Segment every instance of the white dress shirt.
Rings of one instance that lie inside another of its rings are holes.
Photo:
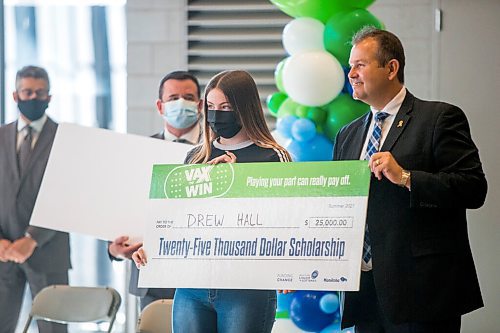
[[[44,125],[47,120],[47,116],[48,115],[44,114],[40,119],[33,121],[29,124],[32,129],[32,143],[31,148],[34,148]],[[19,152],[20,146],[24,140],[27,134],[27,124],[25,120],[20,116],[17,123],[17,132],[16,151]]]
[[[194,145],[198,143],[200,135],[201,129],[201,128],[198,123],[196,126],[195,126],[188,132],[179,137],[176,136],[171,133],[166,129],[164,131],[164,139],[168,141],[173,141],[181,139],[185,140]]]

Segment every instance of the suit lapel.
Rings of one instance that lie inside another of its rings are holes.
[[[360,125],[355,131],[350,139],[346,153],[345,159],[350,160],[359,160],[361,155],[361,150],[362,150],[372,115],[372,112],[368,112],[363,121]]]
[[[414,97],[408,90],[405,97],[405,98],[398,112],[397,113],[393,123],[381,148],[380,151],[390,151],[408,124],[411,119],[411,112],[413,107]]]
[[[6,140],[7,154],[8,154],[7,158],[10,167],[14,172],[19,180],[20,176],[18,164],[18,159],[16,147],[17,147],[17,121],[16,121],[8,125],[8,131]]]

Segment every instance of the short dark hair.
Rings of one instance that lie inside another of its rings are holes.
[[[159,87],[159,99],[162,99],[163,93],[163,87],[164,83],[168,80],[174,79],[175,80],[190,80],[194,82],[197,88],[197,97],[200,98],[200,86],[197,78],[192,74],[186,71],[173,71],[164,76],[160,82]]]
[[[51,90],[50,89],[50,84],[49,77],[47,72],[44,68],[36,66],[30,65],[22,68],[17,72],[16,77],[16,90],[19,88],[20,80],[24,78],[28,78],[41,79],[45,81],[47,85],[47,91]]]
[[[377,41],[379,47],[376,56],[378,61],[381,66],[385,66],[390,60],[395,59],[399,62],[400,67],[397,74],[398,80],[402,83],[404,83],[404,77],[405,57],[403,45],[398,37],[389,31],[378,29],[372,26],[365,26],[353,35],[351,43],[353,46],[368,38],[372,38]]]

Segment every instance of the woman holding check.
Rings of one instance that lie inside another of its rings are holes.
[[[291,162],[290,156],[286,150],[276,143],[266,124],[256,85],[251,76],[246,71],[226,71],[218,74],[212,78],[205,89],[204,102],[204,142],[188,153],[185,162],[215,164],[219,163],[270,162]],[[173,333],[270,333],[274,322],[276,307],[276,290],[194,289],[182,288],[176,290],[173,309]],[[144,266],[147,262],[147,257],[142,247],[132,255],[137,267]]]

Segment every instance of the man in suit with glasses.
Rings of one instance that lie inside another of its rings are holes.
[[[31,216],[56,132],[57,124],[44,113],[51,101],[49,77],[45,69],[34,66],[26,66],[18,71],[16,77],[16,89],[12,94],[20,112],[17,120],[0,128],[0,333],[11,333],[15,331],[22,303],[26,281],[33,297],[44,287],[54,284],[68,284],[68,271],[70,267],[69,235],[65,233],[29,225]],[[44,322],[38,322],[40,333],[67,332],[66,325]]]

